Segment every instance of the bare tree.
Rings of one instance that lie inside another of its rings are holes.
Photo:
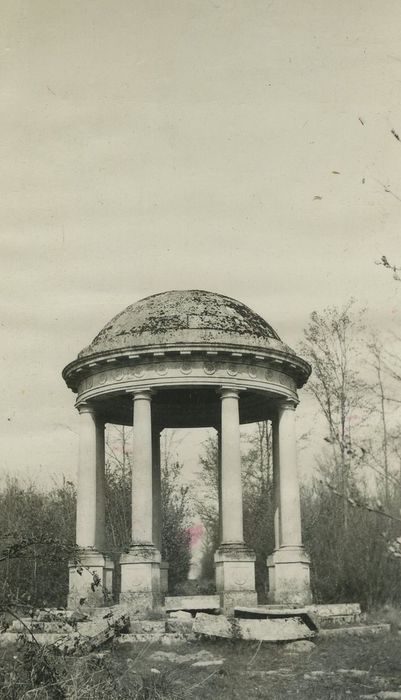
[[[353,434],[357,427],[364,423],[371,411],[366,380],[362,378],[359,367],[361,359],[361,344],[360,339],[363,328],[363,311],[354,312],[352,299],[343,308],[329,307],[319,313],[315,311],[311,314],[311,320],[304,332],[304,338],[299,351],[312,365],[313,372],[306,388],[314,397],[325,420],[329,434],[324,438],[331,447],[331,462],[335,480],[343,493],[348,495],[351,475],[353,471],[353,458],[355,453],[353,445]],[[347,529],[348,515],[347,497],[343,505],[343,526]]]

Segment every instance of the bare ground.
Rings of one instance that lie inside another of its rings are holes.
[[[168,648],[157,645],[148,646],[142,645],[123,646],[113,650],[112,654],[121,664],[122,670],[128,666],[143,676],[159,671],[168,675],[170,692],[165,697],[185,697],[197,699],[218,698],[222,700],[268,698],[279,700],[295,698],[299,700],[358,698],[371,695],[372,699],[380,693],[392,691],[401,693],[401,636],[388,633],[366,637],[345,637],[318,640],[312,652],[289,653],[285,646],[263,643],[209,641],[188,643]],[[201,650],[207,650],[217,658],[224,658],[224,663],[220,666],[200,668],[193,667],[190,660],[181,664],[161,659],[155,652],[162,650],[182,655],[195,653]]]

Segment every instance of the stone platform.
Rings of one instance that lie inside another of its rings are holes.
[[[289,641],[297,639],[311,639],[318,635],[349,633],[354,634],[372,634],[387,631],[387,625],[353,626],[361,620],[361,610],[358,604],[314,605],[298,608],[275,605],[259,606],[237,606],[232,616],[222,615],[218,595],[204,596],[166,597],[166,607],[160,610],[160,620],[130,618],[124,630],[119,630],[115,639],[116,643],[160,643],[164,645],[171,645],[195,639],[199,635],[266,641]],[[38,643],[61,645],[67,638],[90,640],[103,633],[105,641],[113,636],[113,627],[121,617],[129,613],[124,606],[117,605],[109,608],[94,608],[87,614],[63,610],[40,612],[35,617],[23,617],[13,621],[7,631],[0,635],[0,646],[17,641],[19,635],[33,636]]]
[[[321,604],[319,605],[306,605],[301,608],[295,606],[273,605],[260,605],[252,607],[244,606],[236,606],[234,610],[235,617],[263,618],[264,617],[284,617],[294,613],[303,614],[312,618],[319,627],[333,626],[338,625],[347,625],[360,622],[362,618],[362,612],[359,604]]]

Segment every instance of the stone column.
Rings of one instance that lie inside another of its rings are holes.
[[[215,554],[216,580],[216,588],[220,596],[222,608],[229,612],[237,605],[256,605],[255,578],[255,554],[244,545],[243,536],[242,490],[241,471],[239,404],[239,395],[237,390],[223,386],[220,392],[221,404],[221,427],[220,431],[221,449],[221,497],[220,501],[221,543]]]
[[[96,535],[95,548],[100,552],[104,552],[106,547],[105,499],[105,421],[97,417],[96,422]],[[105,603],[113,604],[113,590],[114,564],[113,559],[105,553],[105,560],[103,576],[103,590]]]
[[[141,609],[151,608],[159,603],[160,589],[160,554],[153,542],[153,510],[152,479],[153,475],[152,454],[152,435],[151,390],[144,389],[133,393],[133,468],[132,491],[132,539],[130,551],[121,555],[120,559],[121,569],[121,587],[120,602],[129,605],[135,605],[136,609]]]
[[[160,426],[156,424],[152,428],[152,472],[153,494],[153,542],[161,555],[162,549],[162,528],[163,524],[162,511],[161,472],[160,439],[161,435]],[[162,595],[166,594],[168,590],[168,572],[169,566],[167,561],[161,560],[160,567],[160,591]]]
[[[275,589],[275,555],[280,546],[280,509],[279,505],[280,491],[279,453],[279,429],[278,416],[276,412],[272,420],[273,464],[273,497],[274,519],[273,523],[274,531],[274,548],[273,552],[267,559],[269,590],[269,597],[273,600]]]
[[[86,403],[78,407],[80,418],[79,451],[76,527],[76,541],[78,548],[76,560],[69,563],[69,589],[68,604],[69,608],[99,606],[110,601],[107,594],[113,567],[111,562],[105,559],[103,552],[105,544],[104,466],[104,422],[96,415],[95,408]],[[92,584],[98,580],[99,584],[92,591]]]
[[[301,605],[311,602],[311,598],[309,574],[309,559],[304,551],[302,543],[300,496],[297,470],[296,455],[295,411],[297,403],[293,400],[287,400],[279,404],[278,411],[276,433],[276,444],[278,439],[278,456],[276,450],[276,459],[279,465],[279,471],[277,482],[279,496],[278,505],[279,516],[275,518],[275,527],[278,531],[275,536],[276,548],[273,554],[274,573],[273,580],[273,589],[269,592],[274,603],[295,604]]]
[[[221,425],[219,425],[217,429],[218,445],[217,465],[218,473],[218,496],[219,518],[219,543],[223,542],[222,533],[222,511],[223,513],[222,504],[222,462],[221,455],[222,451],[221,446]]]

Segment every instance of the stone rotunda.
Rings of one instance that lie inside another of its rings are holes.
[[[103,598],[101,587],[90,590],[94,571],[106,589],[112,590],[113,564],[105,555],[105,521],[104,478],[105,458],[104,429],[106,423],[133,426],[132,538],[129,551],[120,555],[121,578],[120,603],[145,609],[158,604],[167,589],[168,562],[161,562],[161,509],[160,434],[166,428],[214,427],[219,435],[219,474],[220,544],[215,554],[216,587],[223,608],[256,603],[255,580],[255,555],[244,543],[243,528],[240,441],[240,424],[270,420],[273,427],[273,460],[275,548],[268,560],[270,602],[298,604],[310,603],[309,562],[302,545],[300,503],[296,461],[295,412],[298,402],[297,389],[303,386],[310,374],[310,366],[283,343],[270,325],[241,302],[219,294],[197,290],[163,292],[138,301],[114,317],[62,372],[66,383],[77,395],[76,404],[80,417],[76,539],[83,568],[79,574],[71,563],[69,605],[74,608],[82,597],[93,605],[101,605]]]

